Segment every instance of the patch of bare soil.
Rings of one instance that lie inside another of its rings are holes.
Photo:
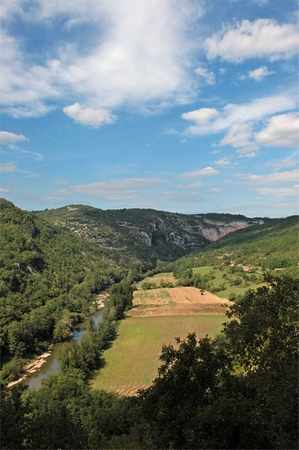
[[[155,289],[147,291],[143,291],[136,296],[133,301],[133,307],[126,315],[134,317],[143,316],[171,315],[212,314],[224,314],[227,306],[233,304],[229,300],[225,300],[207,291],[203,293],[198,289],[193,287],[179,287],[175,288],[171,288]]]

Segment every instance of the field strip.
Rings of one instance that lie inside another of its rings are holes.
[[[117,339],[113,342],[112,347],[105,351],[103,355],[103,367],[95,374],[95,378],[91,382],[92,387],[96,389],[103,389],[109,391],[115,391],[127,395],[135,395],[139,388],[149,387],[157,374],[160,363],[159,358],[163,344],[167,345],[171,344],[175,345],[175,337],[185,338],[189,332],[196,332],[198,337],[203,337],[207,334],[212,337],[220,333],[223,327],[222,325],[226,320],[225,314],[206,314],[204,315],[181,315],[128,317],[120,322]]]

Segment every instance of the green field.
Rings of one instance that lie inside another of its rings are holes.
[[[103,359],[103,367],[96,373],[95,377],[91,382],[92,387],[98,389],[103,389],[109,391],[116,391],[122,394],[131,395],[135,393],[138,389],[148,387],[157,374],[157,370],[160,364],[159,357],[163,344],[175,344],[175,337],[185,338],[189,332],[196,332],[198,337],[202,337],[208,334],[212,337],[219,333],[222,329],[222,324],[227,318],[223,315],[183,315],[180,316],[128,317],[120,322],[117,339],[113,342],[112,347],[104,352]]]

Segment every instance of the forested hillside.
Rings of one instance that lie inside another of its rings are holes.
[[[249,271],[253,268],[258,268],[260,273],[267,271],[275,271],[294,276],[298,276],[298,252],[299,220],[298,216],[291,216],[283,219],[274,219],[263,224],[236,231],[206,246],[200,253],[194,252],[190,255],[176,261],[174,265],[178,273],[186,269],[207,265],[231,267],[237,268],[243,266]]]
[[[188,225],[183,217],[145,209],[137,216],[134,209],[107,213],[105,229],[98,217],[105,212],[88,207],[74,207],[37,214],[23,211],[4,199],[0,200],[0,234],[1,382],[1,449],[42,449],[63,448],[144,449],[239,448],[284,449],[297,447],[298,425],[298,344],[298,286],[297,271],[298,217],[265,221],[257,225],[242,216],[199,216],[200,222],[190,215]],[[229,310],[222,334],[213,340],[208,337],[199,339],[192,333],[177,340],[177,346],[162,346],[160,371],[151,386],[132,398],[90,389],[89,382],[95,370],[103,364],[102,353],[117,336],[118,324],[132,304],[134,282],[160,269],[170,268],[182,283],[206,289],[217,281],[210,268],[219,272],[222,285],[235,281],[235,274],[240,272],[243,282],[250,287],[254,276],[262,277],[263,285],[238,297]],[[60,374],[48,377],[37,392],[22,386],[6,389],[7,382],[17,378],[27,360],[49,348],[49,343],[67,340],[74,326],[95,308],[96,295],[109,285],[110,299],[98,327],[90,320],[89,330],[80,341],[73,341],[63,345],[60,354]],[[202,249],[175,261],[168,262],[178,252],[189,252],[195,248]],[[180,244],[179,223],[187,237],[184,245]],[[210,266],[207,273],[195,270],[200,266]],[[175,234],[176,244],[170,243],[170,231]],[[245,228],[221,237],[225,233],[239,227]],[[154,222],[156,226],[150,234],[148,229]],[[137,240],[143,236],[150,245]],[[209,239],[198,232],[204,230]],[[65,219],[66,210],[72,215]],[[93,220],[87,219],[89,210]],[[57,219],[60,210],[62,219]],[[94,239],[91,232],[94,226]]]
[[[68,337],[75,324],[82,320],[92,307],[95,295],[105,287],[122,278],[124,270],[112,260],[108,252],[67,231],[55,227],[36,215],[20,210],[11,203],[2,199],[0,203],[0,272],[1,346],[2,362],[11,357],[20,358],[29,352],[38,353],[46,349],[51,341],[60,341]]]
[[[191,215],[177,214],[149,209],[136,209],[104,210],[82,205],[70,205],[62,208],[37,212],[37,214],[53,224],[58,225],[108,250],[114,258],[126,263],[137,257],[148,262],[154,262],[159,259],[172,261],[196,249],[200,249],[230,232],[256,224],[265,223],[262,219],[250,219],[241,215],[219,214],[195,214]]]

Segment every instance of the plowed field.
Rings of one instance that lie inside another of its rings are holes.
[[[193,287],[177,287],[175,288],[161,288],[143,291],[141,290],[135,291],[133,302],[133,309],[129,311],[128,315],[132,317],[146,316],[200,314],[225,314],[225,305],[231,305],[230,301],[222,299],[207,291],[203,293],[198,289]]]

